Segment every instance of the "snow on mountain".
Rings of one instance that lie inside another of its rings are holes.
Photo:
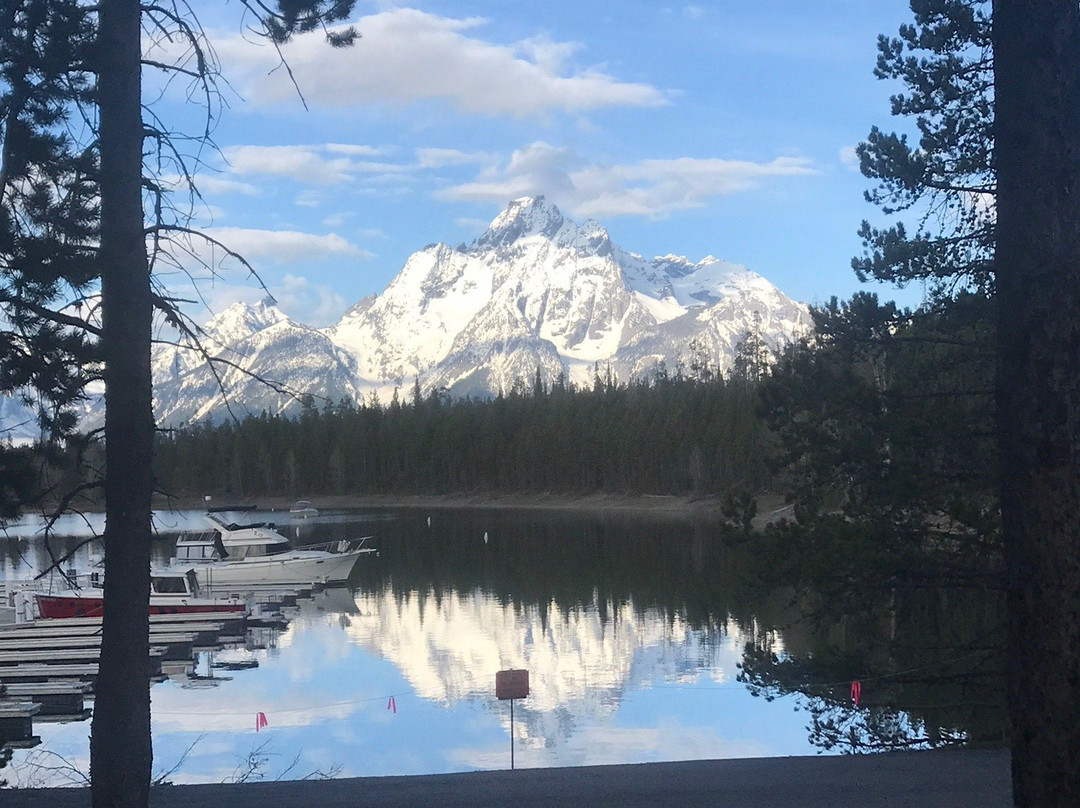
[[[620,377],[634,377],[651,372],[662,361],[671,370],[675,363],[707,362],[712,369],[727,375],[740,344],[751,333],[756,333],[773,355],[777,355],[784,345],[809,332],[811,324],[806,305],[791,300],[765,279],[741,266],[719,261],[710,256],[672,281],[673,294],[685,307],[677,317],[640,330],[615,353],[612,363]]]
[[[492,266],[440,243],[414,254],[382,294],[352,309],[336,324],[325,330],[326,337],[355,355],[361,380],[371,386],[407,385],[446,356],[454,340],[489,300],[493,285]]]
[[[295,414],[307,403],[317,407],[343,399],[358,400],[365,392],[357,383],[356,362],[350,353],[335,345],[325,334],[286,317],[270,299],[254,305],[235,303],[206,324],[200,339],[204,353],[187,346],[161,345],[152,354],[156,418],[160,424],[172,426],[206,419],[219,420],[231,414],[238,417],[261,412]]]
[[[13,445],[24,445],[33,443],[41,438],[41,431],[37,417],[34,411],[17,396],[2,394],[0,398],[0,440]]]
[[[319,407],[345,398],[358,401],[374,390],[384,401],[395,388],[408,388],[418,379],[423,392],[443,388],[453,395],[489,396],[532,381],[538,369],[548,382],[560,375],[578,384],[591,385],[596,369],[610,366],[620,381],[652,374],[661,363],[669,369],[707,362],[712,369],[727,372],[740,342],[753,332],[773,351],[811,330],[807,306],[793,301],[765,279],[742,266],[708,257],[696,263],[672,254],[648,260],[613,243],[607,231],[592,219],[577,226],[543,197],[515,199],[472,244],[454,247],[436,243],[414,253],[382,293],[360,300],[335,324],[320,331],[288,318],[269,297],[256,305],[234,304],[207,323],[200,340],[203,351],[161,343],[152,354],[156,414],[160,424],[170,426],[251,414],[299,412],[305,400]],[[95,427],[104,419],[100,393],[90,403],[85,423]],[[0,425],[15,421],[15,401],[0,410]]]
[[[366,381],[406,385],[417,377],[424,389],[446,388],[452,395],[487,395],[510,389],[516,381],[530,381],[538,368],[549,381],[561,372],[577,383],[590,384],[596,365],[610,363],[621,380],[650,372],[661,362],[670,367],[704,358],[716,369],[727,371],[740,341],[754,330],[773,351],[810,330],[807,308],[788,299],[768,281],[744,267],[708,257],[696,264],[673,254],[648,261],[615,245],[603,227],[591,219],[578,227],[543,197],[515,199],[471,245],[454,248],[439,243],[413,255],[384,293],[367,306],[356,308],[326,332],[334,341],[355,354]]]

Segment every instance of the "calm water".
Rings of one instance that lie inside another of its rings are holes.
[[[891,731],[906,737],[962,732],[951,714],[904,712],[902,693],[868,680],[862,687],[863,708],[851,706],[850,680],[827,668],[799,667],[799,683],[785,682],[784,661],[814,657],[818,636],[791,610],[789,593],[763,591],[741,575],[739,557],[723,543],[719,526],[707,522],[527,512],[457,511],[325,511],[315,520],[294,521],[286,514],[263,514],[301,543],[373,535],[380,555],[363,559],[348,588],[328,590],[299,603],[284,631],[253,630],[244,646],[201,653],[187,665],[169,667],[169,679],[151,687],[155,769],[174,782],[219,782],[239,779],[420,774],[510,767],[510,704],[494,699],[495,673],[518,667],[530,671],[531,695],[515,704],[513,730],[516,766],[541,767],[713,758],[814,754],[823,751],[822,725],[869,738],[886,719]],[[35,786],[71,782],[56,762],[87,772],[89,721],[65,724],[34,723],[42,745],[18,752],[2,776],[14,784]],[[45,540],[30,527],[14,527],[0,542],[0,577],[25,578],[49,563]],[[176,529],[202,528],[201,514],[160,514],[155,559],[169,558]],[[91,544],[75,554],[74,567],[88,566],[101,550]],[[59,537],[50,543],[62,553],[79,540]],[[745,664],[753,686],[737,680]]]

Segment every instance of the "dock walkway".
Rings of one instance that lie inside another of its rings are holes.
[[[1012,804],[1008,750],[955,750],[850,756],[770,758],[482,772],[408,777],[387,777],[230,784],[164,786],[151,792],[150,808],[462,808],[743,808],[1009,808]],[[89,789],[42,789],[2,791],[4,808],[90,808]]]

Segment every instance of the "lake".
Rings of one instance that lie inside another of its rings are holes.
[[[242,646],[201,652],[151,689],[155,772],[176,783],[440,773],[511,767],[511,708],[495,698],[495,672],[512,668],[529,671],[531,693],[513,706],[514,761],[517,767],[548,767],[693,759],[801,755],[877,748],[883,738],[918,747],[955,739],[993,740],[1002,720],[993,696],[949,681],[933,685],[934,669],[914,666],[891,645],[892,669],[882,663],[882,644],[903,635],[910,620],[894,608],[886,633],[845,624],[812,622],[791,589],[761,586],[745,573],[750,547],[725,540],[722,525],[707,519],[545,511],[339,509],[302,521],[283,513],[259,513],[300,544],[372,535],[380,554],[362,559],[347,587],[317,592],[296,604],[284,629],[252,629]],[[72,784],[88,769],[89,721],[60,724],[34,722],[41,745],[18,751],[0,777],[18,786]],[[0,539],[0,577],[23,580],[49,564],[46,541],[25,522]],[[158,514],[154,559],[167,561],[179,530],[202,529],[201,513]],[[74,547],[89,528],[74,521],[50,541],[56,554]],[[72,566],[87,568],[102,551],[92,544],[77,551]],[[982,613],[951,598],[941,612],[952,616]],[[929,638],[944,665],[961,658]],[[929,622],[920,611],[917,630],[924,636]]]

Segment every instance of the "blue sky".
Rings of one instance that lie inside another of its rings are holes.
[[[722,0],[677,6],[636,0],[546,3],[421,0],[403,5],[358,1],[354,21],[363,38],[350,50],[331,50],[319,34],[299,39],[283,50],[302,98],[272,49],[243,34],[244,19],[238,3],[192,2],[210,36],[227,84],[212,135],[220,153],[203,152],[196,222],[248,258],[288,315],[315,325],[327,325],[365,295],[381,292],[411,253],[432,242],[469,243],[514,197],[543,193],[577,223],[594,217],[622,247],[647,256],[675,253],[696,261],[708,255],[743,264],[768,278],[792,297],[811,303],[848,296],[861,287],[849,266],[861,249],[856,233],[860,221],[877,213],[861,196],[868,184],[854,165],[853,148],[875,124],[890,129],[889,95],[898,89],[873,77],[877,34],[892,34],[910,17],[905,0],[822,0],[813,4],[791,0]],[[259,294],[239,271],[203,284],[203,294],[213,311]],[[168,120],[198,130],[198,108],[184,102],[188,87],[175,81],[154,107]],[[919,302],[920,290],[871,289],[909,305]],[[147,101],[155,102],[157,79],[148,75]]]

